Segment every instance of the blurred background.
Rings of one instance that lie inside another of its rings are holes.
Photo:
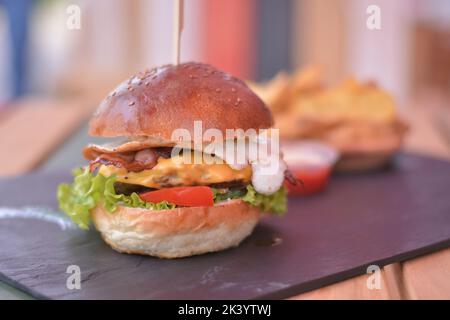
[[[282,69],[290,72],[308,65],[322,65],[324,81],[331,84],[336,83],[349,74],[363,80],[373,79],[395,97],[398,109],[415,127],[424,129],[411,132],[416,147],[438,155],[448,152],[446,142],[437,142],[436,133],[431,133],[431,127],[437,126],[435,116],[429,116],[429,110],[437,110],[440,119],[448,118],[450,90],[450,0],[370,0],[244,0],[185,0],[185,15],[181,49],[181,61],[193,60],[210,63],[239,77],[257,81],[266,81]],[[85,131],[85,121],[100,100],[119,82],[135,72],[150,67],[171,62],[172,42],[172,16],[173,2],[169,0],[0,0],[0,147],[17,155],[9,157],[9,163],[2,164],[0,174],[24,172],[50,158],[50,167],[56,167],[61,162],[57,152],[77,147],[73,154],[78,153],[84,141],[77,133]],[[366,24],[369,15],[366,10],[370,4],[380,7],[381,30],[370,30]],[[446,135],[450,142],[450,121],[439,124],[439,135]],[[417,118],[431,117],[428,123],[413,124]]]

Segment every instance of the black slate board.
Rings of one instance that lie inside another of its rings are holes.
[[[385,265],[450,246],[450,163],[413,155],[400,155],[393,167],[380,173],[335,177],[325,193],[308,198],[290,198],[289,213],[283,218],[265,217],[252,236],[237,248],[218,253],[176,260],[167,260],[115,253],[103,242],[95,231],[63,230],[58,224],[37,219],[4,218],[10,209],[19,208],[19,212],[41,211],[23,207],[27,205],[56,208],[54,194],[57,183],[70,180],[69,175],[37,173],[18,178],[0,180],[0,231],[0,275],[1,279],[39,298],[73,299],[174,299],[283,298],[364,273],[369,264]],[[66,289],[67,266],[73,264],[80,266],[82,274],[81,290]],[[280,244],[271,247],[262,245],[277,237],[283,239]]]

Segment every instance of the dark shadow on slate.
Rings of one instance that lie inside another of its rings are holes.
[[[283,298],[364,273],[368,265],[375,263],[381,266],[391,263],[450,246],[450,201],[448,194],[450,183],[450,163],[414,155],[399,155],[394,167],[378,173],[335,177],[325,193],[308,198],[290,198],[288,214],[283,218],[265,217],[252,236],[239,247],[222,252],[175,260],[167,260],[115,253],[103,242],[95,231],[63,230],[56,224],[34,219],[14,218],[0,218],[0,270],[2,279],[38,298],[77,299],[196,299],[226,299]],[[68,174],[35,173],[20,178],[0,180],[0,207],[19,208],[29,205],[56,208],[55,189],[59,182],[71,180]],[[73,264],[80,266],[82,273],[81,290],[67,290],[66,285],[66,267]],[[275,238],[280,243],[269,247]]]

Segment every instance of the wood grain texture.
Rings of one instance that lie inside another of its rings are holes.
[[[369,274],[359,276],[331,285],[292,297],[293,300],[332,300],[336,299],[345,300],[393,300],[403,299],[404,295],[397,284],[397,280],[401,275],[400,270],[400,263],[394,263],[381,268],[380,277],[380,288],[369,289],[367,282],[369,279]]]
[[[69,135],[76,129],[87,116],[90,110],[89,106],[84,105],[78,102],[64,102],[37,100],[24,100],[12,106],[2,115],[0,122],[0,149],[8,155],[0,157],[0,176],[5,176],[21,174],[33,169],[40,163]]]
[[[450,299],[450,249],[446,249],[435,253],[407,261],[403,263],[403,280],[409,299]]]

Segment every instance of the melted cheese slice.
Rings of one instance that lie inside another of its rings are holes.
[[[240,170],[233,169],[225,163],[221,164],[189,164],[183,163],[182,156],[167,159],[159,158],[156,166],[149,170],[145,170],[138,172],[129,172],[124,168],[120,168],[110,165],[103,165],[99,167],[99,174],[107,177],[111,175],[116,174],[118,182],[140,185],[151,188],[161,188],[175,186],[209,185],[211,184],[227,182],[238,180],[245,182],[250,182],[252,175],[252,170],[250,165]]]

